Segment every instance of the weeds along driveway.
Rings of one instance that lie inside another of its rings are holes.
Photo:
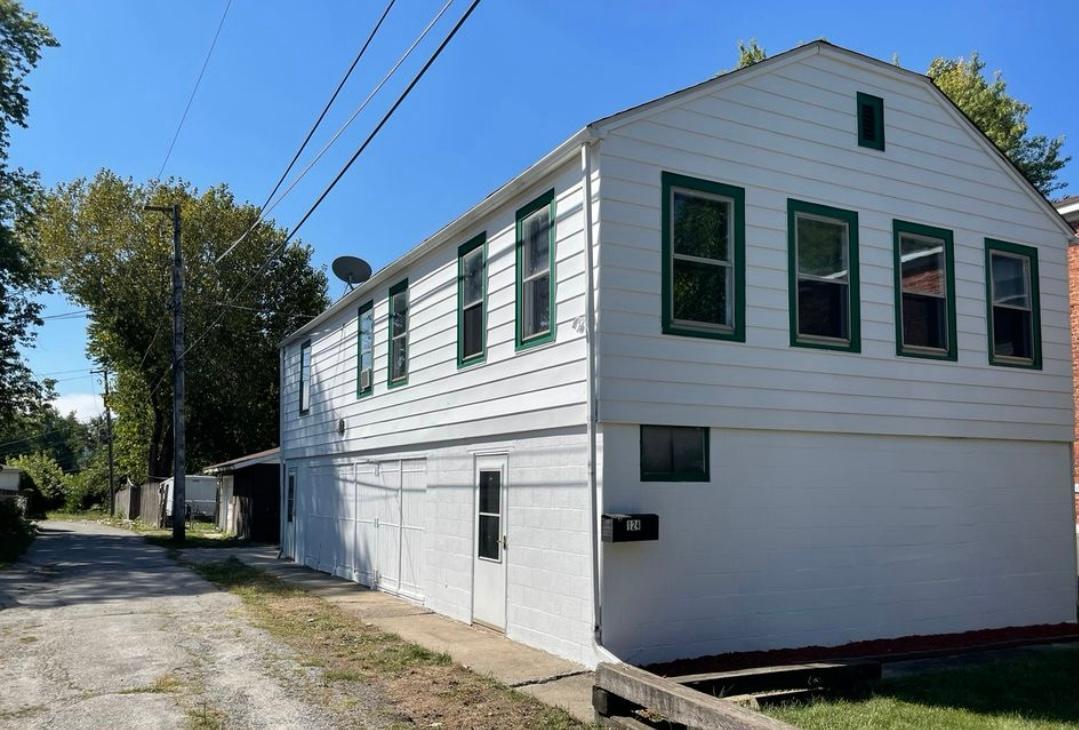
[[[136,534],[94,523],[47,521],[24,560],[0,574],[0,727],[86,728],[253,727],[331,727],[341,723],[318,702],[311,702],[322,682],[318,669],[303,666],[291,649],[244,620],[237,596],[222,591],[170,559],[164,549],[148,544]],[[396,720],[375,689],[351,685],[351,725],[385,726]]]

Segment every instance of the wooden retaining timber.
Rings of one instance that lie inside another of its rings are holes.
[[[597,667],[593,698],[593,705],[601,722],[627,728],[640,728],[648,726],[632,716],[636,709],[645,708],[660,715],[669,722],[684,725],[689,728],[728,730],[792,730],[792,726],[733,703],[682,685],[633,666],[625,664],[602,663]]]
[[[716,696],[743,695],[782,689],[833,690],[843,690],[881,678],[881,665],[879,661],[865,660],[838,660],[832,661],[763,667],[670,677],[672,682]]]

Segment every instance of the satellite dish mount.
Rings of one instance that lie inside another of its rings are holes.
[[[346,283],[350,291],[356,286],[368,280],[372,272],[370,265],[364,260],[354,256],[345,256],[337,257],[332,264],[332,270],[336,277]]]

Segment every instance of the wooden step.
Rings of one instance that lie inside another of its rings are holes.
[[[824,694],[822,690],[814,689],[789,689],[785,690],[774,690],[753,694],[735,695],[724,697],[725,700],[756,710],[765,707],[799,701],[808,701],[819,697]]]
[[[809,689],[843,690],[881,677],[881,662],[870,660],[838,660],[833,661],[764,667],[676,676],[668,679],[684,686],[719,697],[726,697],[734,695],[751,695],[778,690]]]

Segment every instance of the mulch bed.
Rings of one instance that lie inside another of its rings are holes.
[[[1074,623],[1051,624],[979,630],[959,633],[909,636],[896,638],[854,642],[838,646],[818,646],[762,651],[738,652],[655,664],[643,667],[649,671],[666,677],[840,659],[867,658],[890,661],[986,649],[1001,648],[1031,643],[1042,643],[1053,640],[1079,640],[1079,627]]]

